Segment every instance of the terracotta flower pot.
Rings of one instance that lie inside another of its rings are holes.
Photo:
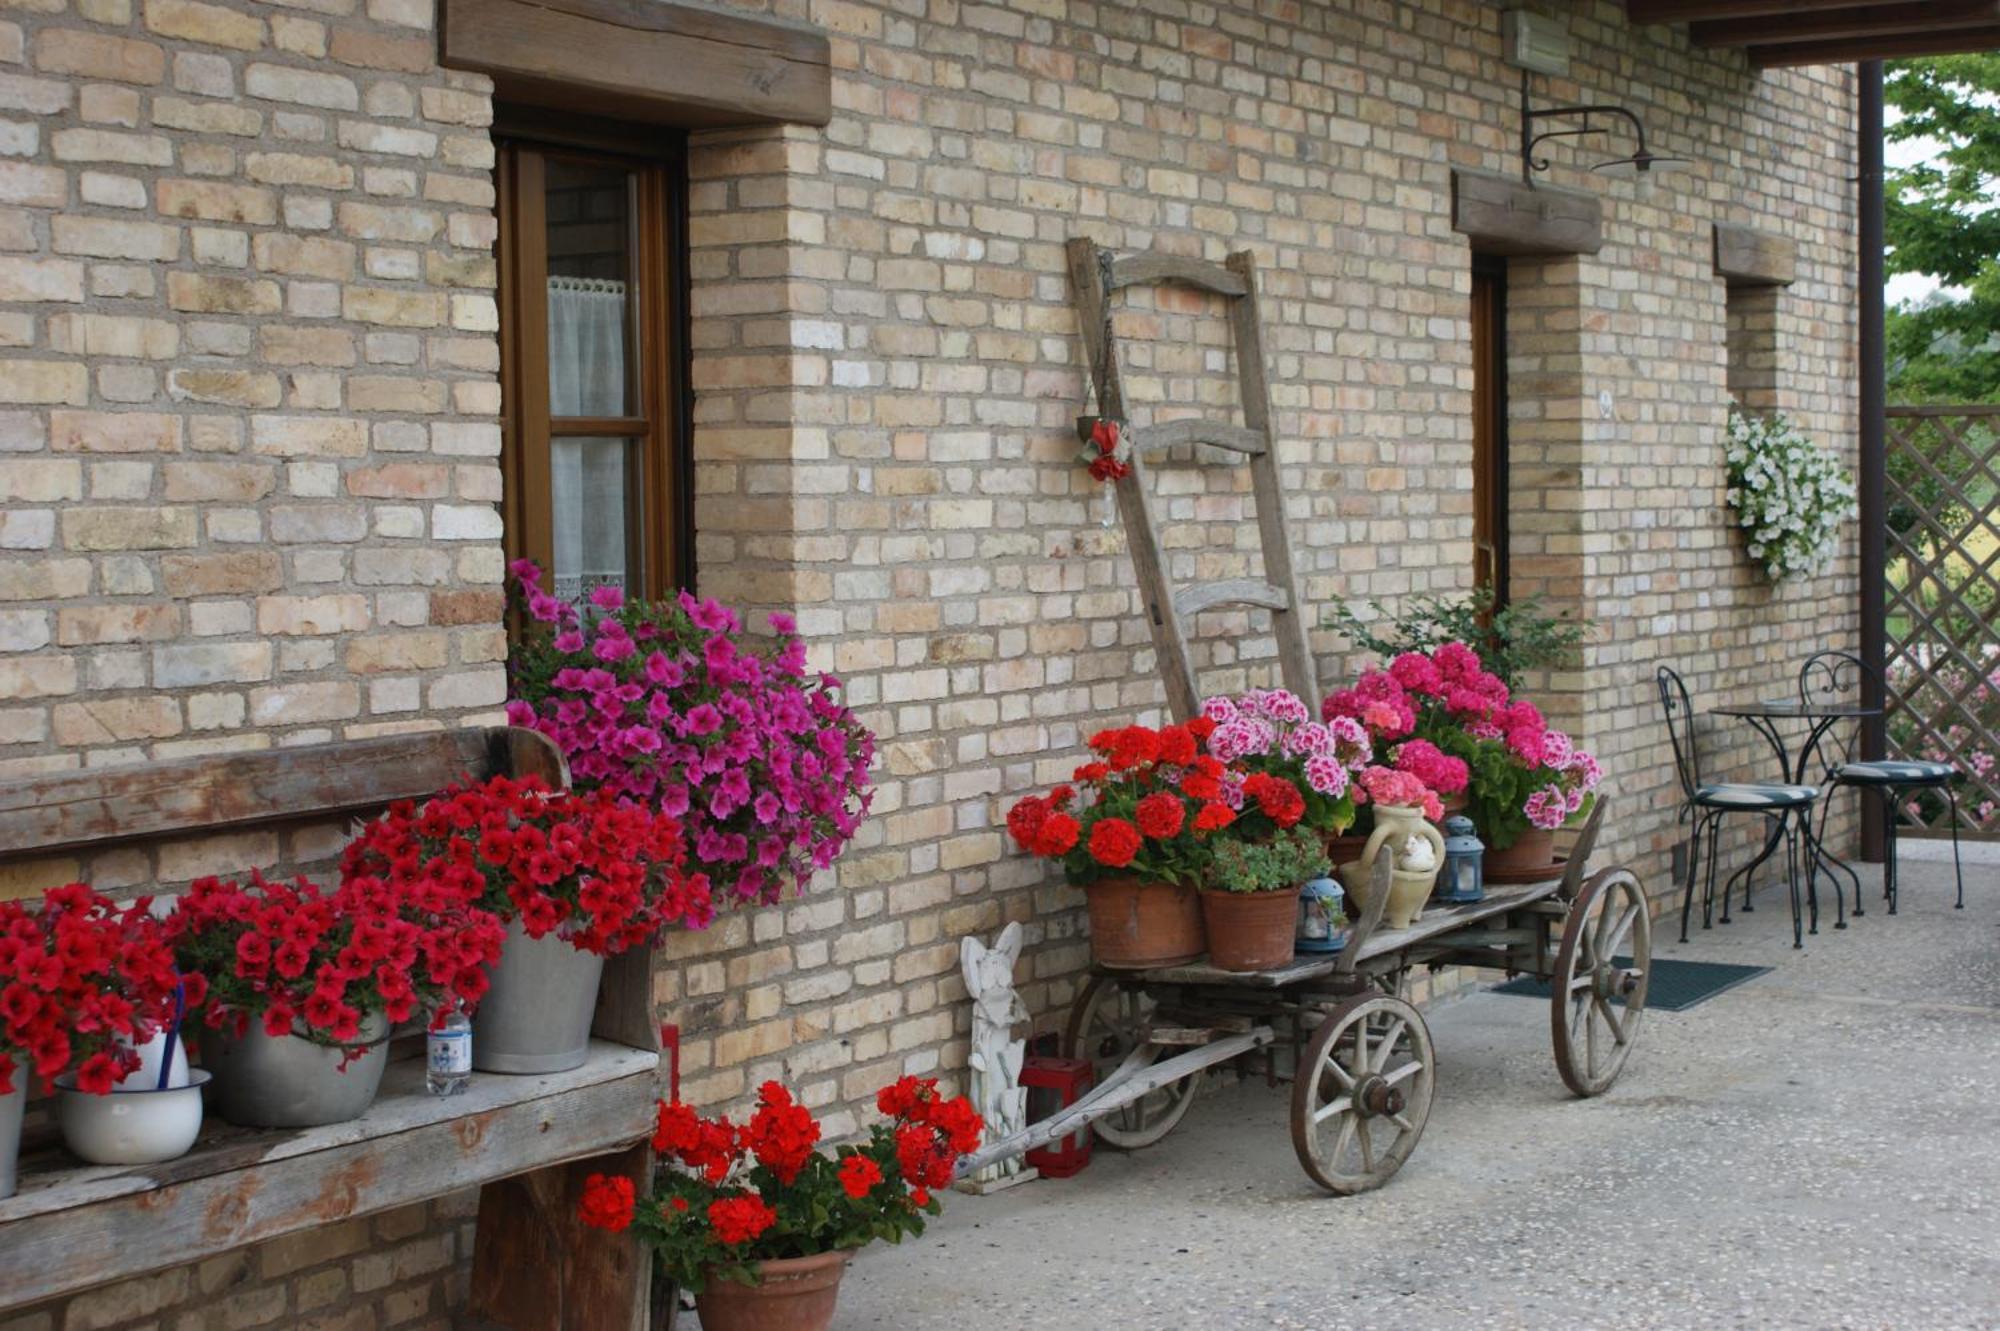
[[[768,1260],[756,1264],[760,1282],[750,1286],[712,1274],[696,1301],[702,1331],[825,1331],[833,1319],[841,1277],[853,1252],[838,1250],[806,1257]]]
[[[1201,907],[1195,890],[1129,877],[1110,877],[1085,886],[1093,959],[1104,968],[1139,969],[1187,963],[1200,957],[1207,947]]]
[[[1484,863],[1487,870],[1505,873],[1530,872],[1542,869],[1554,869],[1556,865],[1552,831],[1530,827],[1512,846],[1503,850],[1489,847],[1485,853]]]
[[[1295,955],[1298,892],[1291,889],[1268,892],[1239,892],[1203,889],[1199,894],[1211,963],[1221,969],[1234,972],[1265,971],[1289,964]]]

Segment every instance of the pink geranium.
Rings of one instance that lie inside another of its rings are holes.
[[[1414,807],[1422,810],[1426,818],[1435,821],[1443,818],[1444,812],[1441,799],[1412,773],[1374,764],[1365,768],[1357,775],[1354,786],[1356,801],[1379,805]]]

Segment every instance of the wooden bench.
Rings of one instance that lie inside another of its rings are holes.
[[[649,1265],[637,1241],[586,1229],[574,1218],[583,1180],[592,1172],[648,1177],[654,1101],[662,1091],[661,1042],[651,1011],[649,954],[614,957],[605,969],[588,1062],[569,1073],[524,1076],[478,1073],[465,1094],[443,1099],[426,1094],[419,1038],[400,1041],[374,1107],[352,1122],[299,1130],[247,1130],[210,1119],[189,1156],[149,1167],[85,1167],[42,1133],[24,1144],[19,1192],[0,1203],[0,1311],[6,1311],[353,1217],[396,1208],[475,1186],[481,1187],[468,1325],[529,1331],[635,1331],[649,1323]],[[506,772],[567,786],[567,767],[549,741],[530,730],[498,728],[449,731],[164,762],[0,784],[0,871],[31,860],[367,814],[399,799],[422,799],[453,783]]]

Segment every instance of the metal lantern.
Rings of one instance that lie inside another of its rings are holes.
[[[1331,878],[1319,878],[1307,882],[1299,892],[1295,947],[1300,952],[1334,952],[1344,947],[1351,932],[1345,920],[1343,888]]]
[[[1026,1114],[1028,1123],[1041,1122],[1080,1100],[1093,1087],[1093,1071],[1090,1061],[1032,1053],[1024,1059],[1018,1083],[1028,1091]],[[1046,1178],[1071,1177],[1089,1165],[1093,1133],[1088,1120],[1082,1120],[1074,1133],[1026,1152],[1026,1163]]]
[[[1473,823],[1463,816],[1453,816],[1445,821],[1445,862],[1436,886],[1435,895],[1438,900],[1449,903],[1477,902],[1483,899],[1483,855],[1485,847],[1476,835]]]

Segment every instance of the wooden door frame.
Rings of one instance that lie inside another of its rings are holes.
[[[1509,505],[1507,323],[1508,260],[1503,256],[1475,252],[1472,256],[1473,284],[1469,309],[1474,367],[1474,469],[1475,525],[1482,475],[1491,509],[1491,575],[1496,607],[1507,604],[1510,573],[1509,538]],[[1487,445],[1482,456],[1478,441],[1483,424]]]

